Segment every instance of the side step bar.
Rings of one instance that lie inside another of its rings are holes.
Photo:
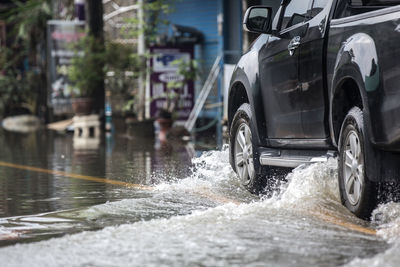
[[[320,156],[299,156],[301,155],[292,156],[288,155],[284,156],[280,155],[276,155],[276,153],[261,153],[260,158],[260,165],[267,165],[271,166],[282,167],[295,168],[303,164],[308,164],[322,162],[326,162],[331,157],[336,157],[336,151],[328,151],[328,153]]]

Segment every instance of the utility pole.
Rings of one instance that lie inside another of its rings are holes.
[[[87,22],[89,30],[89,35],[96,39],[96,43],[101,45],[98,45],[91,48],[94,50],[105,51],[104,42],[104,32],[103,28],[104,24],[103,19],[103,1],[97,0],[87,0],[87,8],[88,20]],[[95,111],[101,115],[104,115],[105,97],[105,90],[104,79],[102,79],[95,84],[92,84],[93,88],[94,96],[93,94],[94,102],[94,107]],[[93,70],[104,78],[104,65],[100,64],[95,71]]]
[[[139,120],[143,120],[147,118],[149,116],[146,111],[149,110],[148,103],[149,99],[146,93],[146,85],[147,73],[141,73],[139,79],[139,84],[138,82],[139,88],[138,94],[139,102],[139,109],[138,114]],[[145,54],[145,39],[144,34],[145,33],[141,32],[138,37],[138,54],[142,56]],[[143,0],[138,0],[138,2],[137,2],[139,6],[138,13],[139,29],[143,29],[144,18],[143,5]]]

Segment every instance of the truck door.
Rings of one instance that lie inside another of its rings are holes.
[[[326,51],[324,48],[324,39],[330,11],[332,4],[332,0],[314,0],[312,8],[308,12],[308,29],[305,35],[301,38],[298,50],[299,60],[299,101],[302,105],[302,111],[301,118],[303,125],[303,130],[306,138],[315,139],[324,139],[328,137],[329,130],[328,125],[328,106],[325,100],[327,99],[325,65],[326,67]]]
[[[282,11],[277,13],[283,14],[279,37],[271,36],[265,47],[261,49],[259,54],[260,82],[262,92],[268,139],[304,138],[304,134],[301,121],[302,106],[299,98],[300,96],[298,85],[298,53],[295,51],[299,43],[298,42],[300,32],[304,30],[303,27],[310,0],[303,1],[291,0],[286,6],[282,6]]]

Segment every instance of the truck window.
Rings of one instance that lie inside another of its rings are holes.
[[[334,17],[335,19],[347,17],[364,13],[376,10],[383,8],[392,6],[399,5],[400,3],[399,1],[391,0],[339,0],[337,6]]]
[[[366,5],[372,6],[376,5],[377,6],[392,6],[400,4],[398,0],[366,0],[368,1],[364,1]]]
[[[312,8],[310,13],[312,18],[319,14],[330,2],[330,0],[314,0]]]
[[[292,0],[286,7],[284,13],[284,17],[283,15],[281,30],[283,30],[297,24],[304,22],[307,16],[309,7],[310,1],[304,1]]]

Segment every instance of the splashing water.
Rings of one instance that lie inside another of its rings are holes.
[[[392,245],[388,250],[371,258],[363,259],[356,259],[346,266],[394,266],[400,266],[400,203],[389,202],[389,203],[383,204],[373,211],[372,216],[372,221],[378,228],[377,235],[382,238],[388,242]]]
[[[358,256],[362,258],[382,252],[385,247],[380,240],[373,237],[350,231],[340,226],[330,225],[314,216],[317,213],[333,213],[337,217],[359,223],[358,219],[351,215],[340,203],[337,181],[337,162],[331,158],[327,163],[299,167],[291,172],[287,177],[288,182],[282,186],[280,193],[265,199],[249,194],[240,184],[229,164],[227,146],[221,151],[207,152],[193,160],[194,166],[193,174],[188,178],[158,185],[150,192],[135,192],[135,198],[99,205],[78,212],[70,213],[71,217],[79,217],[94,221],[106,216],[110,218],[121,217],[117,222],[125,224],[108,226],[101,230],[79,233],[36,243],[22,244],[0,249],[0,261],[7,266],[19,265],[42,266],[124,266],[128,265],[143,266],[197,265],[214,266],[241,265],[264,265],[273,264],[277,266],[339,265],[348,262]],[[386,223],[393,222],[390,215]]]
[[[339,201],[337,178],[336,170],[337,168],[337,161],[331,158],[326,164],[316,164],[309,166],[304,165],[297,168],[287,176],[288,183],[283,186],[283,193],[278,204],[294,205],[295,208],[308,208],[307,206],[303,206],[321,200],[334,203]]]

